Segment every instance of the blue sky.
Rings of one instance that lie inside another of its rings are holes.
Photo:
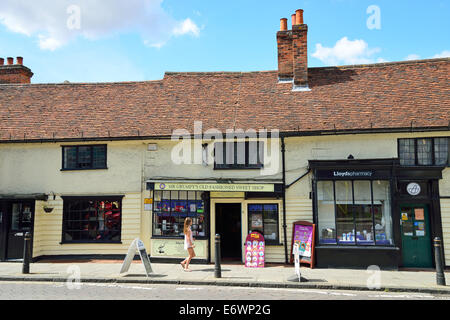
[[[279,29],[279,19],[285,17],[289,19],[296,9],[305,9],[304,17],[309,29],[308,37],[309,67],[319,66],[419,59],[450,55],[450,2],[446,0],[432,0],[428,1],[406,0],[306,0],[302,1],[234,0],[221,1],[211,0],[100,0],[95,2],[87,0],[3,0],[0,9],[0,58],[24,56],[24,64],[34,71],[33,83],[82,82],[135,81],[161,79],[166,71],[248,71],[277,69],[276,33]],[[370,5],[375,5],[380,14],[380,28],[369,29],[367,22],[375,12],[366,13]],[[68,28],[68,20],[73,28]]]

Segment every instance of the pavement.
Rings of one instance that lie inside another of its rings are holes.
[[[127,273],[119,274],[122,265],[121,261],[94,260],[86,261],[44,261],[30,264],[30,274],[22,274],[22,263],[0,262],[0,281],[14,281],[73,282],[80,278],[80,282],[91,283],[119,283],[194,285],[206,285],[248,287],[319,289],[400,292],[417,292],[435,294],[450,294],[450,284],[441,287],[436,284],[436,274],[433,270],[399,271],[348,269],[315,268],[301,267],[302,282],[298,282],[293,265],[273,264],[267,264],[265,268],[246,268],[241,264],[221,264],[221,278],[215,278],[214,264],[190,264],[191,272],[185,272],[179,264],[157,263],[152,263],[153,274],[147,277],[143,264],[139,261],[133,261]],[[450,283],[450,272],[445,272],[446,280]]]

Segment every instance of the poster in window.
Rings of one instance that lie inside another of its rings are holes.
[[[263,222],[263,218],[262,213],[258,214],[255,213],[251,215],[251,228],[253,229],[257,229],[262,228]]]
[[[250,268],[264,268],[265,260],[265,242],[264,237],[261,233],[257,232],[252,232],[246,237],[245,248],[245,267]]]
[[[415,220],[424,220],[424,209],[422,208],[415,208],[414,210],[415,216]]]

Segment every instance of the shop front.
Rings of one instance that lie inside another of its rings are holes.
[[[442,177],[442,167],[401,167],[397,159],[309,161],[314,174],[313,184],[314,204],[314,220],[318,227],[318,235],[316,242],[316,259],[318,267],[366,267],[373,265],[388,269],[396,269],[400,267],[409,267],[422,268],[433,267],[432,239],[437,236],[442,237],[442,232],[440,212],[438,182]]]
[[[243,245],[246,235],[252,231],[258,231],[264,234],[268,243],[278,244],[280,236],[280,212],[282,192],[281,185],[272,183],[223,183],[203,182],[149,181],[146,188],[150,193],[146,200],[146,209],[152,211],[151,242],[151,256],[153,260],[172,260],[185,257],[183,228],[185,217],[191,217],[193,222],[192,229],[195,241],[196,261],[202,263],[208,263],[214,260],[214,241],[216,233],[221,235],[221,253],[223,261],[243,261]]]

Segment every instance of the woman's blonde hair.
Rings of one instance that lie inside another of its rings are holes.
[[[189,226],[192,224],[192,219],[188,217],[185,219],[184,226],[184,231],[183,229],[184,234],[187,234]]]

